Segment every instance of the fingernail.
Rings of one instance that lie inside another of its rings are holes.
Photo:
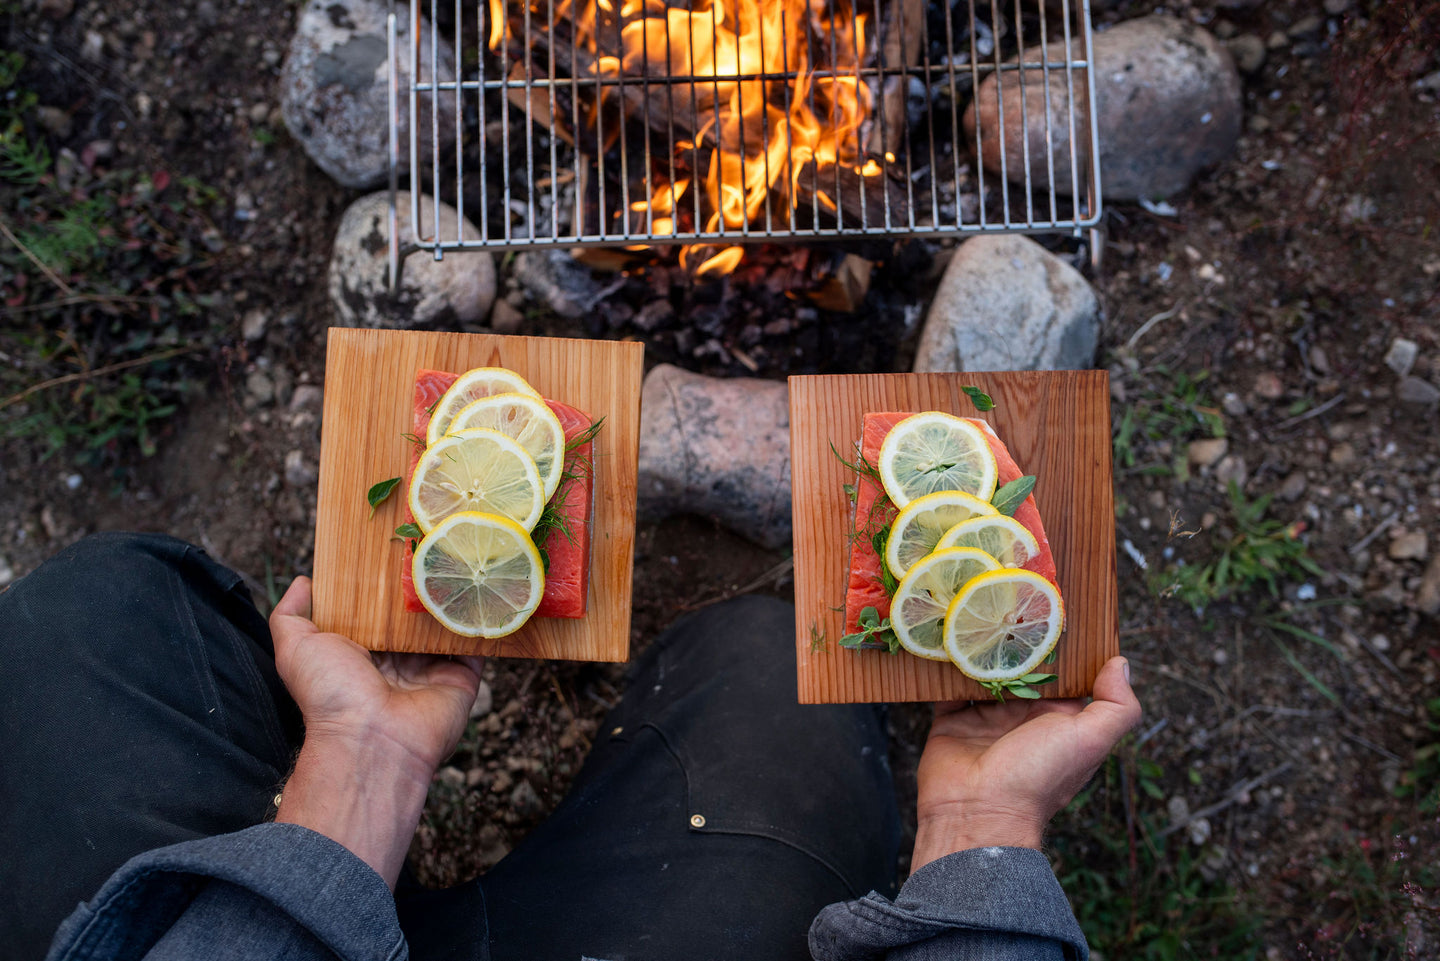
[[[1123,671],[1125,679],[1128,685],[1131,681],[1131,674],[1130,665],[1127,658],[1123,662]]]

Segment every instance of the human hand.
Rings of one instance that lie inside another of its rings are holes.
[[[1040,847],[1045,825],[1083,787],[1121,737],[1139,721],[1141,709],[1128,681],[1128,661],[1116,656],[1107,662],[1095,679],[1092,701],[1087,705],[1081,700],[1015,700],[999,703],[952,702],[937,704],[930,734],[921,757],[918,774],[917,833],[911,871],[954,851],[987,846]]]
[[[459,741],[477,692],[483,658],[370,652],[343,635],[321,632],[310,619],[311,589],[309,577],[295,579],[269,618],[278,671],[301,710],[306,726],[305,741],[294,773],[284,787],[277,821],[301,824],[332,837],[372,865],[393,888],[433,774]]]

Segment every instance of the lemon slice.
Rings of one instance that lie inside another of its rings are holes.
[[[1043,576],[1026,570],[1007,568],[975,575],[949,604],[944,623],[944,648],[954,664],[968,676],[981,681],[1003,681],[1017,679],[1033,671],[1053,650],[1063,626],[1063,605],[1058,589]]]
[[[447,433],[451,420],[467,405],[480,398],[508,392],[518,392],[540,398],[540,394],[519,375],[507,369],[498,367],[483,367],[470,370],[461,375],[441,397],[432,412],[427,431],[426,443],[432,445]]]
[[[998,511],[990,503],[960,491],[939,491],[915,499],[905,506],[894,519],[886,545],[886,564],[896,578],[902,578],[913,565],[934,550],[943,535],[950,529],[961,522],[976,516],[996,515]]]
[[[901,646],[919,657],[943,661],[950,660],[944,646],[944,619],[951,601],[971,579],[984,572],[997,570],[1001,567],[991,556],[973,548],[951,548],[932,553],[915,563],[901,580],[892,600],[890,621]]]
[[[484,428],[496,430],[515,440],[534,460],[541,477],[546,502],[553,496],[560,483],[564,467],[565,433],[560,421],[544,400],[519,392],[508,392],[479,399],[462,408],[455,416],[447,430],[447,434],[475,428]]]
[[[1031,532],[1012,517],[996,513],[992,515],[971,518],[958,524],[946,531],[937,543],[937,548],[962,547],[975,547],[991,555],[1005,568],[1021,568],[1040,553],[1038,542]]]
[[[534,461],[516,441],[495,430],[476,428],[445,436],[425,450],[415,468],[408,492],[409,506],[417,524],[427,533],[448,516],[461,511],[479,511],[503,516],[517,523],[527,532],[533,529],[541,514],[545,501],[542,481]]]
[[[911,416],[896,424],[882,442],[877,465],[885,491],[895,505],[902,508],[917,497],[943,490],[960,490],[988,502],[996,487],[997,471],[995,459],[982,428],[963,419],[943,412],[930,411]]]
[[[489,513],[462,511],[440,521],[417,545],[412,562],[413,584],[423,606],[448,629],[463,636],[495,638],[512,633],[525,623],[540,603],[545,581],[541,556],[526,531],[510,519]]]

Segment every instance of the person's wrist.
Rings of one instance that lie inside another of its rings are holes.
[[[1041,849],[1046,821],[1036,813],[1012,809],[1000,809],[979,803],[967,805],[955,805],[919,814],[911,871],[913,871],[936,859],[958,851],[988,847],[1021,847]]]

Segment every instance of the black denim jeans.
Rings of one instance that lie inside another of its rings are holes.
[[[611,713],[568,796],[548,820],[483,878],[442,892],[402,885],[396,898],[413,957],[478,959],[805,958],[805,930],[823,904],[893,887],[899,826],[880,713],[870,706],[802,707],[795,700],[792,608],[769,598],[743,598],[691,615],[669,628],[632,668],[625,696]],[[248,827],[265,819],[303,734],[299,715],[275,672],[270,635],[238,576],[183,542],[155,535],[103,534],[79,542],[0,594],[0,744],[0,939],[16,958],[42,958],[56,925],[130,856],[159,846]]]

